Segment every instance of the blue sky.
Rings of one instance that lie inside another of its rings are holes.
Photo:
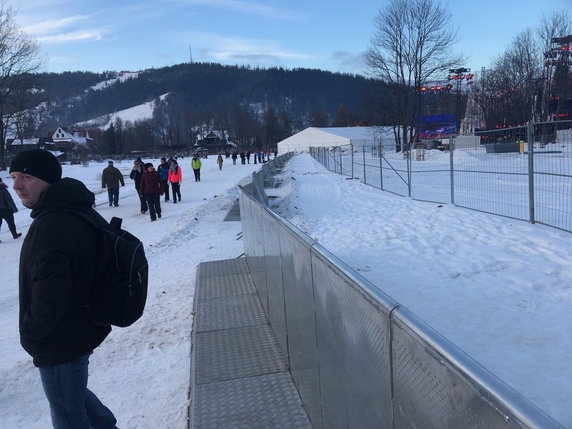
[[[96,1],[67,0],[7,0],[17,11],[17,22],[29,35],[38,40],[47,59],[45,70],[53,72],[82,70],[98,72],[110,70],[127,70],[134,71],[171,65],[189,61],[191,50],[193,61],[258,66],[304,67],[351,73],[365,73],[363,55],[375,30],[373,17],[388,0],[356,0],[352,1],[318,0],[103,0]],[[482,0],[449,2],[448,7],[452,14],[452,25],[459,28],[460,39],[454,50],[471,56],[466,65],[475,72],[489,65],[518,32],[527,27],[536,25],[542,12],[549,14],[555,10],[572,12],[572,0],[508,0],[500,1]]]

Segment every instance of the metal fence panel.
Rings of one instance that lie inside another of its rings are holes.
[[[279,230],[276,221],[267,215],[262,217],[259,224],[263,231],[264,243],[264,255],[266,279],[265,283],[268,296],[268,303],[267,314],[271,325],[282,351],[287,354],[287,347],[286,324],[284,308],[284,291],[282,281],[281,255]]]
[[[393,378],[395,410],[395,428],[451,429],[462,428],[482,429],[495,428],[557,428],[561,426],[445,339],[420,320],[407,309],[399,308],[392,315],[392,334]]]
[[[359,428],[390,427],[392,419],[389,338],[389,311],[384,311],[365,298],[364,293],[355,287],[352,283],[330,259],[324,256],[328,252],[315,245],[312,255],[313,280],[315,295],[317,337],[324,427],[333,428]]]
[[[254,235],[250,240],[253,246],[249,253],[245,254],[250,257],[247,259],[252,278],[257,290],[266,314],[268,315],[268,293],[266,283],[266,274],[264,240],[264,235],[261,227],[262,223],[264,207],[260,204],[256,204],[249,198],[246,205],[247,209],[244,213],[241,206],[241,220],[250,214],[251,218],[245,221],[251,225],[247,230],[243,230],[243,234],[248,230]]]
[[[462,207],[522,220],[530,220],[529,187],[529,159],[524,150],[520,153],[520,144],[513,142],[506,143],[505,140],[526,136],[526,127],[521,127],[486,133],[490,142],[500,142],[483,145],[477,149],[454,149],[454,198],[455,204]]]
[[[405,144],[398,153],[394,144],[366,146],[344,146],[329,148],[311,148],[311,154],[329,170],[357,179],[363,183],[395,194],[420,200],[441,203],[452,203],[461,207],[531,222],[537,222],[567,231],[572,233],[572,121],[557,121],[510,128],[481,131],[469,143],[460,136],[439,145],[439,149],[426,150],[420,147],[409,150]]]
[[[572,134],[571,123],[569,121],[567,130],[565,124],[557,123],[546,123],[536,125],[534,129],[535,140],[533,170],[534,174],[534,204],[535,221],[567,231],[572,231]]]
[[[322,428],[321,404],[315,320],[314,301],[310,247],[313,243],[301,233],[294,233],[291,228],[280,227],[280,238],[282,271],[284,290],[285,310],[287,325],[289,363],[292,377],[300,394],[302,401],[314,428]]]
[[[422,148],[422,151],[413,150],[413,158],[411,162],[411,197],[418,200],[441,203],[451,203],[451,159],[449,152],[436,150],[428,151]],[[418,157],[417,152],[423,152],[423,158]]]

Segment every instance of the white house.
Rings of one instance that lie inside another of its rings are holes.
[[[334,127],[324,128],[310,127],[283,140],[277,144],[279,154],[283,154],[289,152],[308,152],[310,147],[328,147],[350,145],[351,143],[354,147],[394,144],[393,127]]]
[[[94,140],[89,136],[88,130],[71,130],[60,126],[55,130],[51,136],[54,146],[58,148],[65,149],[70,149],[77,145],[84,145],[89,142]]]

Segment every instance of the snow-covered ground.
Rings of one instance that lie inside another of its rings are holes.
[[[283,185],[272,192],[280,196],[273,201],[280,213],[425,321],[530,400],[565,425],[572,428],[572,370],[569,361],[572,350],[572,284],[572,247],[571,234],[547,227],[440,204],[422,202],[390,194],[329,172],[308,155],[294,156],[283,176]],[[104,164],[64,167],[64,174],[84,181],[97,194],[98,209],[107,219],[114,215],[124,218],[125,227],[144,241],[150,264],[150,296],[144,317],[130,328],[116,329],[90,359],[90,387],[114,410],[122,429],[185,429],[189,378],[191,314],[197,263],[236,257],[243,253],[240,223],[222,221],[238,194],[235,185],[258,166],[225,164],[222,171],[217,170],[214,156],[204,161],[201,184],[191,180],[190,159],[183,160],[182,204],[165,204],[162,219],[151,224],[148,217],[138,213],[138,203],[131,180],[121,190],[120,208],[107,207],[107,194],[101,192],[99,180]],[[17,319],[17,295],[18,255],[22,240],[12,240],[4,224],[0,233],[0,324],[1,328],[0,345],[0,427],[35,429],[49,428],[49,413],[37,372],[27,354],[19,347]],[[26,208],[16,214],[17,225],[25,234],[31,222]],[[127,175],[132,163],[116,164]],[[3,179],[10,183],[6,172],[1,172]]]

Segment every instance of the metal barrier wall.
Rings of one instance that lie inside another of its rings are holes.
[[[281,348],[287,355],[291,373],[313,426],[317,428],[475,428],[563,428],[557,422],[526,400],[404,308],[325,249],[241,188],[240,205],[245,251],[251,274]]]

